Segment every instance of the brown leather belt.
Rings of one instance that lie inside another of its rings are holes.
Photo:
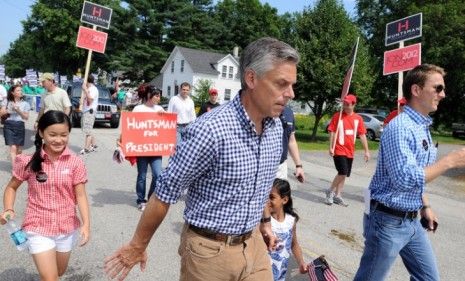
[[[193,225],[189,225],[189,229],[201,236],[212,240],[223,242],[228,245],[233,246],[241,244],[252,236],[252,231],[250,231],[241,235],[230,235],[219,233],[217,233],[207,229],[197,227]]]
[[[370,202],[372,208],[391,215],[403,218],[408,218],[413,219],[417,217],[418,215],[418,211],[402,211],[390,208],[377,201],[372,199]]]

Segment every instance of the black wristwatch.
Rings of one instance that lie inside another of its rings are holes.
[[[303,168],[303,165],[301,164],[299,164],[295,166],[297,170],[298,167],[299,168]]]
[[[264,217],[266,218],[261,218],[260,223],[266,223],[271,222],[271,217]]]

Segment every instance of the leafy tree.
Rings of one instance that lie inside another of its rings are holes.
[[[196,106],[200,106],[205,103],[209,100],[209,91],[213,83],[211,80],[207,79],[199,79],[193,88],[195,94],[191,96]]]
[[[215,40],[218,50],[229,52],[236,46],[244,48],[251,42],[261,37],[268,36],[279,38],[281,37],[281,24],[283,23],[281,17],[277,14],[277,10],[266,3],[262,5],[259,0],[225,0],[218,2],[215,11],[215,21],[223,23],[216,32],[216,36]]]
[[[304,10],[302,14],[297,15],[295,45],[300,53],[301,59],[298,68],[298,81],[295,89],[296,99],[309,105],[315,117],[312,134],[312,140],[316,139],[316,134],[320,120],[324,115],[332,113],[336,110],[337,100],[341,95],[343,81],[350,59],[349,55],[356,39],[360,33],[355,24],[351,22],[342,5],[337,0],[319,0],[313,9],[309,8]],[[373,81],[373,77],[370,58],[367,48],[361,38],[355,67],[352,79],[352,92],[355,92],[361,104],[370,103],[370,94]]]

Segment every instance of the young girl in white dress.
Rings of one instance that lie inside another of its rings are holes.
[[[304,261],[301,248],[298,242],[296,234],[296,224],[299,218],[293,208],[293,204],[291,194],[291,189],[288,181],[281,179],[275,179],[270,195],[270,199],[267,207],[271,210],[271,222],[272,230],[278,239],[278,244],[275,250],[269,253],[271,258],[273,275],[275,281],[281,281],[285,280],[288,267],[288,263],[291,251],[299,267],[299,271],[303,274],[308,272],[307,265]]]

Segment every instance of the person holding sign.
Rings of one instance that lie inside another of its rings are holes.
[[[153,192],[155,187],[156,181],[161,172],[162,156],[153,155],[155,156],[141,156],[137,157],[137,175],[136,188],[137,200],[136,202],[139,210],[141,211],[145,210],[147,199],[149,199]],[[134,107],[133,112],[165,112],[163,108],[159,104],[161,97],[161,91],[153,86],[148,84],[141,84],[136,92],[143,103]],[[150,166],[152,173],[152,179],[147,198],[146,195],[146,185],[147,167]],[[118,142],[118,146],[122,146],[119,138]]]
[[[369,215],[364,217],[364,226],[365,248],[354,280],[358,281],[377,280],[385,280],[396,258],[399,254],[410,275],[410,280],[440,280],[436,259],[428,237],[427,231],[436,231],[438,223],[425,192],[425,184],[435,179],[450,169],[465,167],[465,148],[453,151],[436,162],[437,150],[433,142],[429,128],[433,122],[429,114],[437,110],[439,103],[445,96],[444,70],[440,67],[429,64],[422,64],[408,72],[403,82],[402,89],[407,102],[402,114],[392,120],[382,134],[375,173],[369,186],[370,194],[370,210]]]
[[[329,125],[328,129],[330,133],[330,145],[329,154],[333,157],[335,166],[338,173],[333,180],[331,187],[327,190],[325,203],[329,205],[336,204],[347,207],[349,205],[342,199],[341,195],[344,185],[346,177],[350,177],[355,148],[355,143],[357,135],[359,136],[365,151],[365,161],[368,161],[370,157],[366,135],[366,131],[362,117],[354,112],[355,105],[357,100],[355,95],[349,94],[343,98],[343,106],[342,117],[339,112],[334,114]]]
[[[105,260],[105,273],[112,278],[125,279],[131,269],[139,263],[143,270],[147,262],[147,247],[153,235],[166,216],[171,204],[175,204],[181,197],[183,190],[187,190],[186,207],[179,251],[181,258],[180,280],[188,281],[213,280],[272,280],[273,276],[265,242],[262,235],[266,236],[270,250],[276,247],[276,239],[271,229],[271,215],[264,210],[281,157],[283,130],[279,116],[290,99],[294,98],[293,86],[297,79],[297,65],[299,58],[297,51],[287,44],[274,38],[261,38],[251,43],[244,49],[240,62],[240,73],[242,89],[232,101],[208,113],[186,128],[185,136],[177,147],[175,153],[157,181],[154,193],[142,215],[132,240]]]
[[[87,79],[87,83],[83,83],[82,88],[84,95],[81,123],[81,128],[85,135],[84,148],[78,153],[81,155],[87,154],[91,152],[96,151],[97,146],[95,140],[95,136],[93,133],[93,129],[95,121],[95,117],[97,113],[98,105],[99,92],[97,88],[94,83],[94,79],[93,75],[89,75]]]

